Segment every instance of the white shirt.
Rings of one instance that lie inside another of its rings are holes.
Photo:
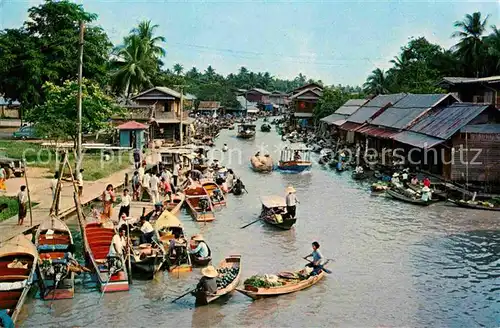
[[[83,176],[81,172],[77,174],[76,178],[77,182],[76,180],[78,186],[83,186]]]
[[[158,189],[159,180],[157,176],[155,175],[154,175],[150,178],[149,182],[150,186],[150,190],[155,191],[159,190]]]
[[[161,176],[169,183],[170,183],[172,176],[171,172],[168,170],[164,170],[166,171],[163,171]]]
[[[145,171],[144,167],[141,166],[137,171],[138,171],[140,181],[142,181],[145,173]]]
[[[289,206],[296,206],[297,200],[296,195],[293,193],[288,193],[286,197],[286,205]]]
[[[122,238],[118,235],[120,234],[115,234],[112,239],[112,240],[108,254],[108,256],[119,256],[123,254],[123,250],[124,244]],[[119,254],[116,253],[115,248],[118,249],[119,253]]]
[[[27,192],[25,191],[20,191],[18,194],[18,199],[21,204],[24,204],[28,202],[27,196]]]
[[[149,173],[145,173],[147,174],[144,174],[142,181],[142,186],[148,188],[149,188],[150,184],[151,175],[150,177]]]
[[[51,181],[51,185],[50,187],[53,192],[55,192],[55,191],[57,187],[58,179],[52,179]]]
[[[131,202],[131,197],[128,193],[127,195],[122,195],[121,203],[120,206],[129,206]]]
[[[180,165],[178,164],[174,164],[173,173],[174,176],[178,176],[179,174]]]
[[[150,233],[154,230],[151,224],[147,221],[145,221],[143,225],[142,225],[140,230],[144,233],[146,233],[144,234]]]

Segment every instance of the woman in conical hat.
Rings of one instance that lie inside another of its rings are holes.
[[[291,193],[295,193],[296,191],[294,187],[292,186],[288,186],[285,191],[286,191],[287,194]]]

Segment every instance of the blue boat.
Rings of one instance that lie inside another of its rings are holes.
[[[312,162],[310,160],[310,150],[307,148],[289,148],[287,147],[281,151],[281,155],[278,167],[280,170],[287,171],[294,173],[298,173],[310,170],[312,166]]]

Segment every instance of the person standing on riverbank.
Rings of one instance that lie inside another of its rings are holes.
[[[78,196],[81,197],[83,193],[83,175],[84,169],[80,169],[76,177],[76,181],[78,188]]]
[[[134,151],[133,156],[134,161],[134,165],[135,169],[139,169],[141,166],[141,153],[140,149],[136,148]]]
[[[286,200],[287,212],[290,216],[291,218],[295,218],[296,212],[296,204],[299,203],[295,193],[297,192],[293,186],[289,186],[286,190],[287,195],[286,196]]]
[[[151,198],[152,203],[155,204],[160,201],[159,190],[158,190],[160,182],[159,178],[159,174],[155,175],[156,174],[153,174],[150,179],[149,182],[149,186]]]
[[[182,165],[179,163],[174,163],[173,169],[172,180],[173,178],[173,183],[174,187],[178,188],[178,177],[182,168]]]
[[[5,182],[7,177],[6,171],[3,167],[1,168],[0,169],[0,191],[6,192],[7,191]]]
[[[128,189],[124,189],[123,192],[123,194],[121,198],[120,208],[118,216],[118,219],[120,219],[123,213],[124,214],[128,217],[130,216],[130,204],[132,200],[131,196],[129,195],[129,191]]]
[[[115,200],[115,195],[113,190],[113,186],[112,184],[108,184],[105,191],[104,191],[102,196],[103,206],[102,218],[106,219],[110,219],[112,214],[112,205]]]
[[[19,192],[17,196],[19,208],[18,213],[18,225],[23,225],[23,223],[27,213],[28,198],[25,185],[22,185]]]

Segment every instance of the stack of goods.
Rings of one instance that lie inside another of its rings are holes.
[[[216,280],[217,282],[217,287],[220,289],[226,288],[229,284],[231,284],[238,275],[239,271],[239,268],[221,268],[217,269],[219,275],[218,276]]]

